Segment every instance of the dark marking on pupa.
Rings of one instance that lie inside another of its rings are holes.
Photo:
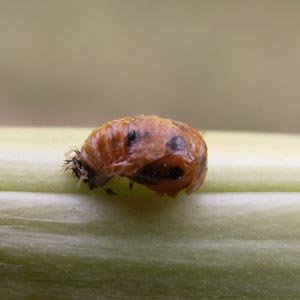
[[[141,135],[138,131],[132,130],[133,131],[129,131],[127,135],[127,143],[128,147],[130,147],[135,143],[139,141],[141,137]]]
[[[187,145],[187,144],[184,138],[178,135],[177,136],[173,136],[166,144],[172,151],[178,151],[186,149]]]
[[[175,166],[165,168],[164,164],[151,164],[142,168],[135,177],[134,180],[135,181],[139,183],[146,184],[158,184],[163,180],[176,180],[180,178],[183,174],[183,170],[179,167]]]

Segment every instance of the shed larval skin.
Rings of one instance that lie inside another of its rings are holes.
[[[91,188],[104,185],[114,176],[127,177],[133,182],[141,183],[161,196],[165,194],[171,197],[175,197],[181,190],[185,189],[188,194],[198,189],[201,185],[205,177],[207,170],[207,148],[204,140],[201,134],[189,125],[184,123],[168,119],[161,118],[157,116],[135,116],[111,121],[106,123],[102,126],[93,130],[82,147],[80,153],[80,159],[83,167],[88,173],[87,180],[85,180]]]

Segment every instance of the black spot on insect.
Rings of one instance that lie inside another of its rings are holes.
[[[184,138],[180,136],[173,136],[166,144],[172,151],[176,151],[183,150],[187,147],[187,144]]]
[[[161,182],[163,180],[176,180],[180,178],[183,174],[183,170],[181,168],[177,167],[167,167],[163,164],[149,164],[141,169],[137,174],[134,179],[136,182],[144,184],[157,184]]]
[[[183,172],[181,168],[178,167],[174,167],[170,169],[169,170],[166,177],[169,179],[175,179],[173,180],[180,178],[183,174]]]
[[[160,165],[150,164],[141,169],[136,175],[134,179],[136,182],[144,184],[156,184],[161,180],[160,177],[161,177],[159,174]]]
[[[139,141],[141,137],[141,134],[138,132],[134,130],[130,131],[129,131],[127,135],[127,143],[128,147],[130,147],[135,143]]]

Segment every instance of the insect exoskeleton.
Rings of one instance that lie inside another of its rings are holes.
[[[171,197],[175,197],[183,188],[188,194],[198,189],[203,182],[207,171],[207,149],[205,141],[199,131],[187,124],[169,119],[161,118],[157,116],[138,116],[134,117],[128,117],[108,122],[102,126],[93,130],[84,143],[80,150],[74,150],[72,157],[66,158],[65,169],[71,169],[74,175],[78,177],[80,182],[86,182],[91,189],[98,187],[104,187],[113,176],[126,177],[130,180],[130,187],[136,182],[142,184],[155,192],[160,196],[166,194]],[[107,189],[108,193],[113,193],[111,189]]]

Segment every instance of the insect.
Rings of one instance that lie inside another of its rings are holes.
[[[89,188],[104,187],[113,176],[126,177],[130,180],[130,189],[134,182],[142,184],[160,196],[166,194],[171,197],[175,197],[183,189],[189,194],[199,188],[203,182],[207,171],[207,149],[206,144],[202,136],[198,131],[187,124],[173,120],[161,118],[157,116],[147,116],[128,117],[108,122],[102,126],[93,130],[84,143],[80,150],[75,150],[72,156],[65,159],[65,170],[71,170],[80,181],[88,184]],[[109,188],[106,193],[113,194],[114,192]]]

